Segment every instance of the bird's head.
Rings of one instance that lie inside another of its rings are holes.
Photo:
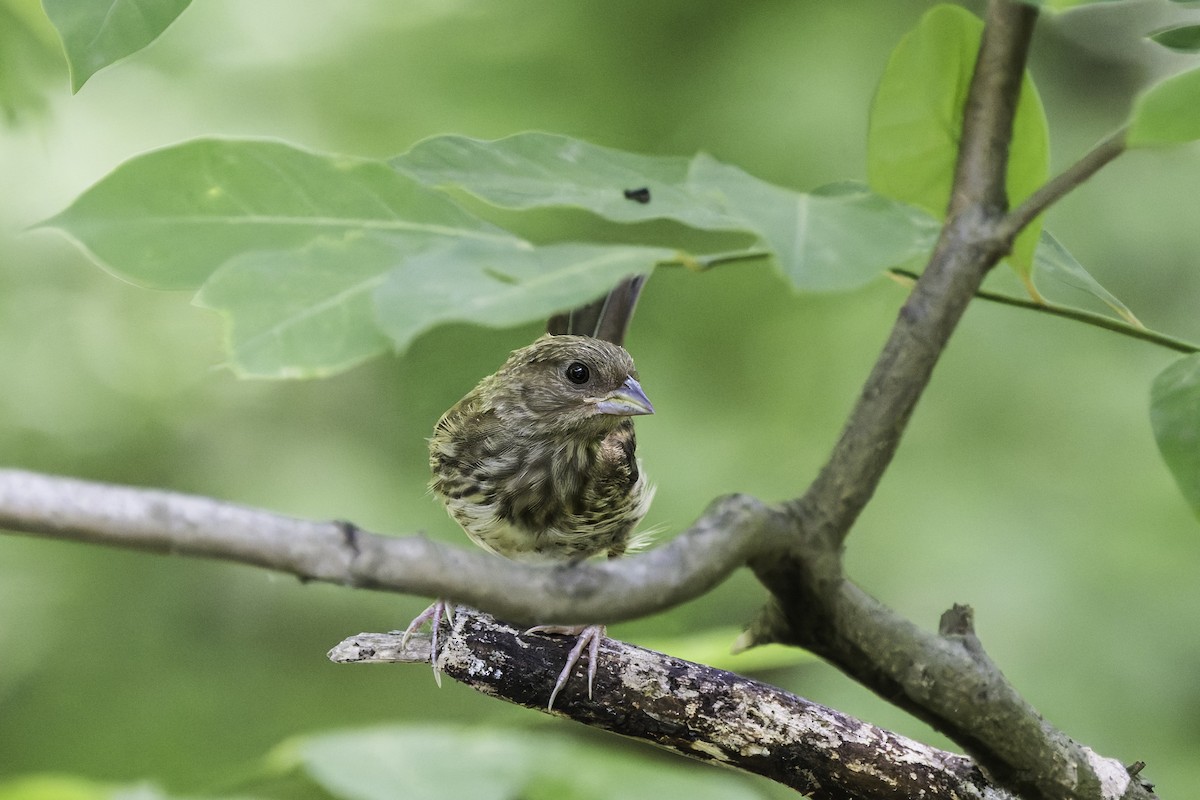
[[[640,386],[632,358],[623,347],[603,340],[583,336],[563,335],[544,335],[530,345],[514,352],[496,375],[496,391],[503,395],[501,414],[522,422],[526,417],[559,431],[605,431],[616,427],[625,417],[654,413],[653,407]]]

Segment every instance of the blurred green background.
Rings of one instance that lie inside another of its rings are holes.
[[[212,0],[192,5],[158,42],[68,95],[66,69],[47,57],[37,70],[5,53],[5,81],[26,93],[0,137],[0,464],[93,479],[183,490],[306,517],[349,519],[373,531],[426,534],[468,547],[465,538],[426,493],[425,438],[440,413],[538,331],[440,328],[407,351],[321,382],[242,383],[222,369],[220,321],[179,294],[139,290],[107,276],[58,235],[25,229],[57,211],[122,160],[151,148],[206,134],[276,137],[321,150],[387,157],[430,135],[451,132],[489,138],[537,128],[645,153],[689,155],[701,149],[775,183],[800,189],[863,175],[869,98],[890,49],[929,4],[920,2],[662,2],[554,3],[543,0],[435,0],[309,4]],[[1200,531],[1155,452],[1147,416],[1148,382],[1175,357],[1152,346],[1034,313],[975,303],[937,372],[890,473],[848,543],[849,573],[871,592],[928,628],[952,602],[973,604],[982,640],[1010,678],[1048,718],[1104,755],[1149,762],[1146,774],[1169,796],[1200,784]],[[452,683],[437,691],[427,668],[331,666],[324,652],[347,634],[403,626],[428,600],[309,585],[249,568],[0,536],[0,779],[47,770],[122,782],[148,778],[185,793],[233,782],[273,746],[290,735],[381,722],[430,720],[546,729],[616,749],[630,746],[475,694]],[[821,466],[905,293],[886,279],[851,295],[795,296],[767,266],[737,266],[698,276],[664,269],[649,283],[629,343],[658,414],[639,423],[640,452],[659,489],[648,523],[676,533],[719,493],[746,491],[772,501],[797,495]],[[1200,160],[1192,147],[1126,155],[1048,214],[1047,227],[1149,326],[1200,341],[1197,200]],[[1032,64],[1050,119],[1056,170],[1120,122],[1138,88],[1195,62],[1144,42],[1142,34],[1189,13],[1151,1],[1100,6],[1042,20]],[[749,620],[764,594],[744,571],[706,597],[651,619],[612,627],[612,635],[639,643]],[[762,674],[764,679],[862,718],[944,746],[937,736],[820,663]],[[750,783],[769,797],[785,795],[762,780]]]

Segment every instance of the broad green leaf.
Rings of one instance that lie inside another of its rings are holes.
[[[811,291],[845,290],[866,284],[889,268],[931,251],[939,226],[924,213],[861,188],[808,194],[795,192],[764,183],[734,166],[726,165],[702,154],[693,161],[688,184],[706,194],[719,196],[744,219],[746,227],[760,237],[796,288]]]
[[[1187,143],[1200,139],[1200,68],[1173,76],[1151,87],[1137,98],[1133,109],[1129,132],[1125,142],[1130,147],[1141,147]]]
[[[109,271],[136,284],[155,288],[182,289],[199,287],[226,259],[251,250],[299,248],[321,235],[338,238],[352,232],[368,230],[389,232],[423,242],[460,238],[511,238],[506,234],[462,210],[454,202],[375,161],[314,153],[278,142],[247,140],[202,139],[141,155],[126,162],[80,196],[69,208],[43,223],[73,237]]]
[[[417,335],[439,324],[456,320],[501,328],[543,318],[595,298],[628,274],[651,271],[656,261],[671,257],[669,250],[621,246],[563,244],[537,248],[515,237],[468,241],[436,246],[389,234],[371,232],[330,240],[322,239],[299,249],[249,252],[231,259],[202,287],[196,301],[226,316],[231,369],[244,376],[276,378],[308,378],[332,374],[390,350],[403,351]]]
[[[545,317],[563,309],[577,306],[602,295],[626,275],[649,272],[655,263],[673,257],[673,250],[619,245],[558,244],[539,247],[500,247],[492,243],[464,242],[455,246],[429,249],[389,273],[374,294],[379,324],[397,349],[404,349],[416,336],[437,324],[460,321],[495,327],[505,327]]]
[[[69,64],[73,91],[77,92],[95,72],[145,47],[160,35],[190,5],[190,0],[43,0],[43,7],[62,40]]]
[[[1159,450],[1193,512],[1200,516],[1200,353],[1177,360],[1155,378],[1151,391],[1151,423]]]
[[[431,186],[460,188],[495,206],[513,209],[579,207],[616,222],[633,222],[669,218],[701,230],[741,230],[742,220],[728,214],[718,199],[698,195],[687,183],[690,159],[668,156],[649,156],[612,149],[558,134],[527,132],[492,141],[450,135],[426,139],[390,162],[397,169]],[[650,201],[642,204],[625,197],[625,190],[648,189]]]
[[[1195,53],[1200,52],[1200,25],[1181,25],[1160,29],[1147,35],[1149,39],[1167,48],[1178,52],[1189,53]]]
[[[475,217],[446,197],[380,162],[317,154],[272,141],[201,140],[150,153],[126,162],[47,223],[75,238],[110,271],[141,285],[180,289],[202,287],[196,301],[226,316],[231,367],[240,374],[267,377],[314,377],[342,370],[389,349],[403,349],[418,333],[451,318],[496,326],[526,322],[594,298],[629,272],[649,272],[657,261],[673,257],[673,250],[615,245],[559,245],[540,249]]]
[[[761,797],[740,777],[711,768],[668,764],[551,731],[506,728],[417,725],[385,727],[312,736],[289,743],[274,756],[275,763],[305,772],[325,790],[341,800],[443,800],[447,798],[471,798],[475,800],[507,800],[511,798],[578,800],[598,800],[612,796],[613,776],[620,776],[620,796],[632,800],[659,800],[663,797],[687,797],[693,800],[750,800]]]
[[[775,186],[701,153],[690,161],[674,157],[654,157],[622,152],[554,134],[525,133],[490,142],[454,136],[426,140],[391,162],[397,169],[434,186],[462,189],[485,201],[504,208],[579,207],[618,223],[670,219],[700,230],[746,232],[771,252],[796,289],[812,291],[847,289],[869,282],[887,268],[928,250],[932,243],[930,220],[913,209],[875,195],[864,187],[833,194],[806,194]],[[625,198],[625,190],[645,188],[650,201],[642,203]]]
[[[982,34],[982,21],[958,6],[940,5],[928,10],[915,29],[905,36],[892,52],[872,104],[868,136],[868,175],[872,190],[928,211],[941,220],[947,210],[961,136],[964,107]],[[1028,74],[1022,82],[1009,157],[1007,185],[1010,204],[1017,205],[1045,182],[1049,167],[1048,131],[1044,109]],[[1041,228],[1040,218],[1018,236],[1008,260],[1028,280]]]
[[[384,243],[355,234],[338,240],[320,240],[293,250],[252,251],[232,258],[212,276],[195,298],[197,304],[218,311],[225,317],[230,367],[239,375],[272,378],[305,378],[326,376],[388,351],[390,341],[377,327],[372,306],[372,292],[405,255],[402,242]]]

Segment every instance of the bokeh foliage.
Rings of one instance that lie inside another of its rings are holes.
[[[457,324],[419,336],[401,359],[378,359],[327,381],[261,384],[237,381],[224,369],[216,319],[177,292],[152,293],[112,280],[52,235],[23,229],[54,214],[127,157],[198,136],[270,136],[321,151],[388,159],[428,136],[450,132],[489,140],[527,129],[552,130],[629,151],[678,156],[702,151],[779,186],[805,191],[866,172],[866,114],[889,51],[928,7],[920,2],[545,5],[531,2],[367,3],[296,12],[291,4],[225,1],[190,7],[156,44],[92,78],[74,98],[55,86],[43,128],[6,128],[0,158],[7,190],[0,200],[0,359],[7,377],[0,403],[0,449],[7,465],[198,492],[297,514],[351,519],[369,528],[464,540],[425,493],[424,439],[438,414],[537,328],[492,331]],[[1017,310],[975,306],[919,410],[894,469],[849,541],[852,572],[883,599],[930,626],[952,601],[974,604],[984,641],[1012,679],[1052,720],[1105,754],[1151,762],[1147,773],[1165,789],[1196,785],[1199,642],[1178,624],[1200,614],[1200,533],[1154,449],[1147,420],[1147,385],[1173,358],[1151,346]],[[322,659],[329,644],[357,630],[396,628],[423,601],[300,585],[249,570],[3,537],[0,563],[0,777],[57,771],[125,785],[147,777],[183,793],[237,785],[276,744],[301,732],[431,719],[549,729],[598,749],[621,746],[449,686],[437,692],[423,670],[334,668]],[[764,266],[729,265],[701,275],[663,269],[650,283],[629,343],[659,413],[639,427],[646,464],[661,488],[650,521],[677,531],[717,493],[748,490],[770,500],[795,495],[820,466],[903,295],[886,281],[846,295],[797,295]],[[1151,325],[1197,339],[1195,149],[1129,154],[1048,215],[1047,224],[1081,262]],[[1053,133],[1052,168],[1060,167],[1127,116],[1136,91],[1191,62],[1137,38],[1174,20],[1165,10],[1112,4],[1044,19],[1032,65]],[[742,575],[706,598],[650,620],[616,627],[613,634],[648,644],[672,635],[746,620],[762,594]],[[765,673],[772,682],[935,743],[937,738],[823,666]],[[544,213],[513,222],[528,239],[615,240],[613,228],[584,214]],[[645,243],[693,234],[662,220],[633,229]]]

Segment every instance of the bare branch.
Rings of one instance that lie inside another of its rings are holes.
[[[867,800],[902,800],[922,796],[1009,800],[1015,797],[990,783],[970,759],[925,745],[757,681],[606,638],[603,643],[593,699],[588,698],[582,675],[573,680],[560,697],[553,714],[658,745],[687,757],[765,776],[818,800],[852,798]],[[461,608],[438,659],[444,673],[489,695],[545,712],[546,698],[570,643],[564,638],[523,633],[476,612]],[[360,634],[339,644],[329,653],[332,660],[345,663],[429,662],[429,639],[412,640],[402,649],[399,634]]]
[[[989,0],[984,31],[964,109],[963,126],[948,214],[951,218],[973,207],[982,210],[985,216],[996,217],[1007,209],[1006,176],[1013,126],[1030,43],[1037,18],[1037,7],[1017,0]]]
[[[0,529],[154,552],[216,558],[285,572],[301,578],[361,588],[453,598],[521,623],[603,623],[635,618],[674,606],[708,591],[754,555],[780,550],[790,524],[781,514],[746,496],[732,496],[716,501],[689,530],[667,545],[639,555],[595,564],[540,566],[520,564],[473,549],[450,547],[419,536],[397,537],[372,534],[345,523],[305,521],[193,495],[96,483],[13,470],[0,470]]]

